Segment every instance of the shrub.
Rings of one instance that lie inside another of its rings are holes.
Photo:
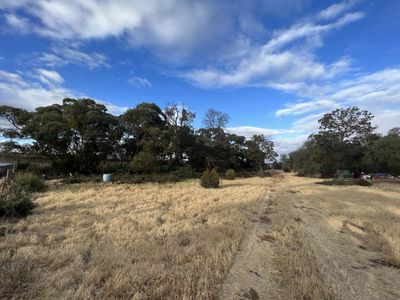
[[[357,179],[353,180],[353,181],[355,185],[364,186],[371,186],[372,184],[373,183],[369,181],[361,178]]]
[[[45,190],[46,186],[44,182],[39,176],[32,173],[17,173],[14,179],[14,181],[13,185],[19,189],[24,191],[27,193],[37,192],[41,192]]]
[[[325,185],[330,185],[330,186],[334,185],[345,186],[351,186],[355,185],[362,186],[371,186],[372,184],[372,183],[364,179],[360,179],[350,180],[336,179],[330,180],[326,180],[322,182],[319,183]]]
[[[283,171],[287,173],[291,172],[291,169],[289,167],[285,167],[284,166]]]
[[[322,182],[321,183],[321,184],[326,185],[348,185],[350,184],[346,184],[345,180],[341,179],[334,179],[332,180],[326,180]]]
[[[196,175],[194,171],[190,165],[186,165],[184,166],[179,168],[173,173],[180,179],[187,179],[196,177]]]
[[[117,161],[107,160],[109,161],[105,161],[103,165],[100,167],[99,172],[102,173],[110,173],[125,172],[129,170],[129,166],[127,163],[119,162],[121,161]]]
[[[234,180],[236,176],[236,174],[235,170],[231,169],[228,169],[225,173],[225,179],[230,180]]]
[[[156,155],[150,152],[142,151],[137,154],[134,158],[131,164],[134,170],[141,172],[149,173],[150,172],[156,172],[159,168],[159,163]]]
[[[3,202],[0,202],[0,216],[11,217],[23,217],[27,216],[34,207],[34,204],[29,196],[23,191],[17,189],[12,191]]]
[[[200,183],[202,187],[207,188],[219,188],[219,176],[216,170],[214,169],[210,171],[208,169],[204,171],[200,180]]]

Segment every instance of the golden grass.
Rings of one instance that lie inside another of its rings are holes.
[[[331,223],[335,221],[342,226],[340,230],[350,231],[352,235],[371,251],[376,251],[378,255],[377,260],[381,260],[394,266],[400,267],[400,185],[396,184],[377,184],[371,188],[361,187],[342,188],[338,187],[330,187],[326,190],[315,190],[314,194],[307,198],[311,206],[321,211],[328,211]],[[321,199],[321,193],[323,193],[323,198]]]
[[[38,195],[35,201],[38,205],[31,216],[16,223],[1,221],[4,236],[0,237],[0,295],[5,298],[92,299],[213,299],[236,252],[244,231],[244,221],[264,196],[271,179],[251,178],[225,182],[221,189],[212,190],[200,188],[198,182],[190,181],[173,184],[115,185],[89,184],[55,187],[46,193]]]

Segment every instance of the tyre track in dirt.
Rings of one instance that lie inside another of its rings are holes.
[[[272,194],[275,189],[270,187],[267,192],[266,196],[257,209],[258,213],[252,216],[246,225],[244,237],[239,247],[237,254],[223,284],[219,294],[219,299],[249,299],[253,300],[262,299],[277,299],[279,294],[279,289],[274,279],[278,272],[272,268],[273,264],[274,254],[272,244],[275,240],[274,236],[271,232],[271,214],[273,211],[274,204],[272,200]],[[273,185],[277,184],[277,180],[273,180]]]
[[[361,241],[355,237],[353,231],[361,231],[365,229],[350,222],[344,222],[341,230],[335,232],[329,222],[333,211],[317,204],[316,199],[324,199],[329,191],[315,184],[315,180],[281,175],[274,179],[265,199],[259,206],[258,211],[247,224],[245,234],[237,254],[223,284],[219,295],[219,299],[378,299],[400,299],[400,270],[377,262],[371,264],[371,259],[380,253],[368,252],[365,247],[360,246]],[[314,194],[322,198],[308,198]]]

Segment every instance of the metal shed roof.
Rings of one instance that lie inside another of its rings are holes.
[[[13,163],[0,163],[0,169],[11,169],[15,166],[14,165]]]

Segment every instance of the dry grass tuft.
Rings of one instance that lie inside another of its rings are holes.
[[[221,189],[207,190],[200,187],[198,182],[190,181],[173,184],[114,185],[84,184],[58,187],[38,196],[35,202],[38,206],[33,215],[16,223],[1,221],[5,234],[0,237],[0,295],[5,298],[94,299],[213,299],[236,252],[244,231],[244,223],[253,208],[264,196],[270,179],[266,178],[235,179],[234,184],[225,184]]]

